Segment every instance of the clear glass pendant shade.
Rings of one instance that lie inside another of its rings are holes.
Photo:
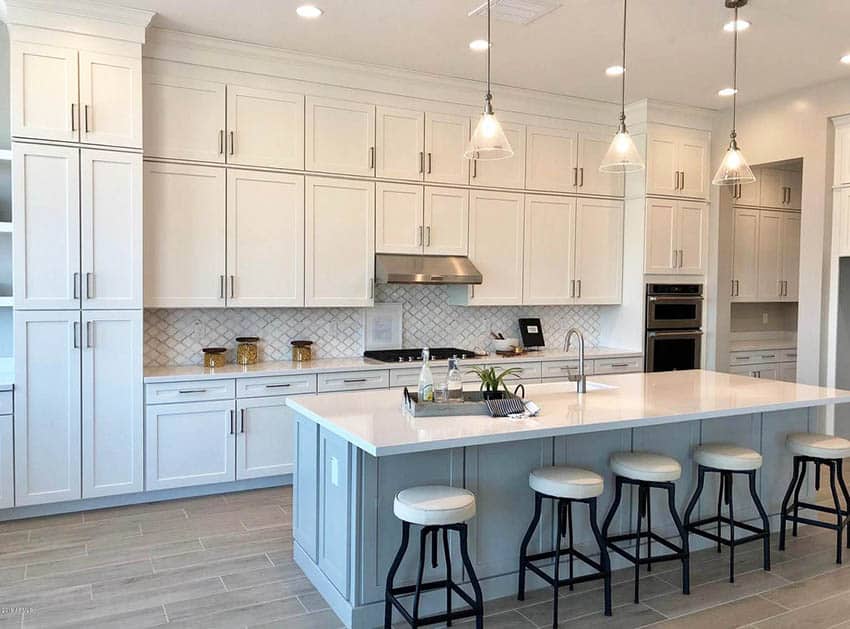
[[[599,171],[603,173],[628,173],[643,170],[645,166],[641,156],[631,136],[625,128],[621,128],[614,137],[611,144],[600,165]]]
[[[722,186],[753,183],[756,179],[746,159],[738,147],[734,139],[732,139],[723,160],[714,177],[712,183],[716,185]]]
[[[473,133],[464,155],[467,159],[486,160],[495,160],[513,157],[514,152],[508,140],[500,123],[494,114],[485,112],[481,117]]]

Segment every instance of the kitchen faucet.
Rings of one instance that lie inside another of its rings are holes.
[[[569,371],[568,380],[572,382],[576,382],[578,395],[586,393],[586,381],[584,357],[584,349],[585,347],[583,334],[577,328],[570,328],[566,335],[564,345],[564,351],[569,352],[571,345],[571,340],[574,335],[578,338],[579,344],[579,367],[578,374],[574,375]]]

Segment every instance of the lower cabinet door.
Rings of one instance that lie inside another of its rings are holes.
[[[796,362],[794,363],[780,363],[780,380],[793,383],[797,382],[797,366]]]
[[[237,400],[238,426],[236,445],[236,476],[237,480],[293,473],[294,468],[294,450],[293,446],[294,416],[291,410],[286,407],[286,396],[271,397]]]
[[[86,498],[138,492],[143,491],[143,440],[142,311],[85,311],[83,317],[82,370],[82,497]]]
[[[14,506],[14,471],[13,448],[13,417],[10,415],[0,416],[0,508],[9,508]]]
[[[236,425],[235,403],[232,399],[223,401],[154,405],[147,406],[145,429],[145,456],[146,490],[155,490],[232,481],[235,480],[235,462],[234,449]]]

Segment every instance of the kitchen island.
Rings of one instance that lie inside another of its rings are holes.
[[[845,391],[698,370],[666,373],[596,376],[588,385],[588,393],[578,396],[572,383],[528,385],[526,396],[543,409],[537,417],[516,420],[474,416],[415,418],[403,412],[399,390],[293,397],[286,401],[296,414],[296,462],[293,497],[294,559],[348,627],[361,628],[381,626],[386,572],[399,545],[401,526],[393,514],[392,502],[397,491],[416,485],[439,484],[465,487],[476,494],[477,515],[470,523],[470,554],[486,600],[515,593],[519,545],[532,515],[533,495],[528,486],[528,473],[539,466],[567,464],[594,470],[605,477],[606,491],[599,501],[603,514],[610,503],[613,478],[608,469],[608,457],[615,451],[649,450],[675,457],[682,463],[683,473],[677,484],[677,502],[681,512],[692,491],[695,468],[690,453],[699,443],[730,442],[762,451],[765,463],[759,475],[759,491],[768,512],[775,517],[790,477],[792,458],[784,448],[787,433],[820,430],[817,407],[850,402],[850,391]],[[675,537],[675,529],[662,508],[663,496],[655,496],[653,529],[666,536]],[[551,548],[552,514],[544,518],[532,545],[541,551]],[[736,487],[736,514],[746,519],[757,517],[743,485]],[[588,531],[576,518],[575,544],[592,557],[596,546]],[[409,552],[396,577],[397,583],[414,581],[415,552]],[[611,533],[628,530],[628,509],[621,507]],[[714,510],[715,492],[708,486],[699,509]],[[423,596],[422,611],[440,606],[442,598]],[[529,588],[542,587],[542,581],[530,581]]]

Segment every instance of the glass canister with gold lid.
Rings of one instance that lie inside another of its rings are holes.
[[[252,336],[236,337],[237,346],[236,351],[236,362],[240,365],[251,365],[257,363],[258,359],[258,345],[259,337]]]
[[[226,348],[222,347],[207,347],[202,349],[204,358],[204,367],[212,369],[226,365]]]

